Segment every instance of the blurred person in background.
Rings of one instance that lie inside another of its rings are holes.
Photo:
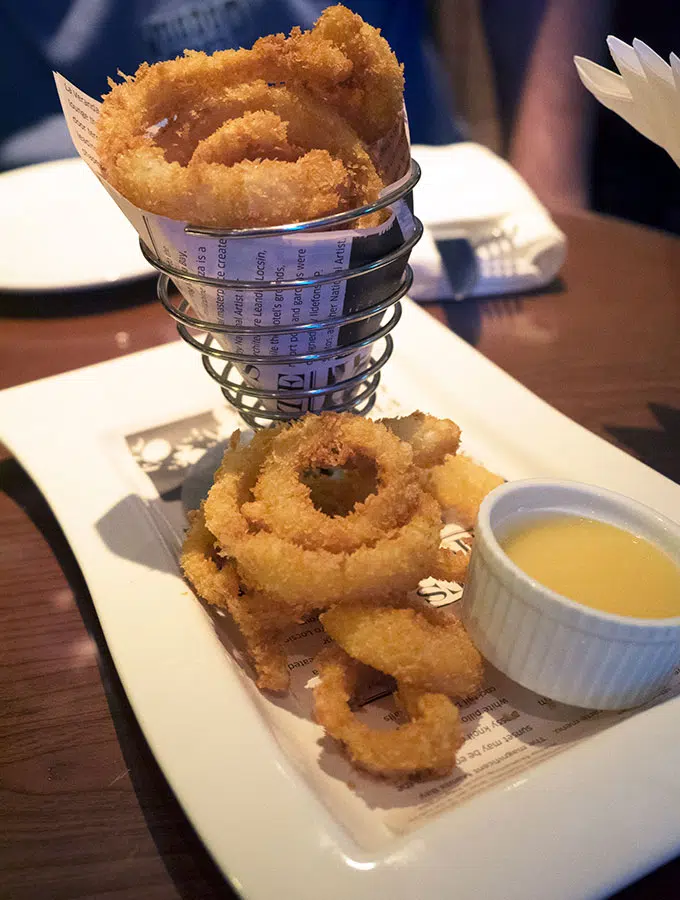
[[[153,62],[178,56],[187,48],[210,52],[227,48],[250,47],[261,35],[289,31],[296,24],[309,29],[332,0],[20,0],[0,0],[1,84],[3,116],[0,120],[0,170],[74,154],[63,119],[51,74],[54,69],[90,95],[98,98],[108,90],[106,78],[119,70],[131,75],[143,61]],[[406,69],[406,97],[414,141],[439,144],[460,140],[462,134],[454,116],[444,73],[440,66],[430,33],[427,11],[421,0],[352,0],[350,7],[372,25],[381,29]]]
[[[582,86],[573,65],[573,55],[580,55],[614,69],[605,42],[610,33],[630,44],[637,36],[667,61],[671,51],[680,52],[680,0],[538,0],[442,0],[437,6],[436,25],[442,59],[446,62],[456,95],[459,113],[466,122],[473,139],[491,147],[510,161],[545,204],[551,207],[583,207],[680,233],[680,171],[667,154],[614,114],[597,103]]]
[[[413,143],[445,144],[464,139],[477,140],[509,159],[546,205],[587,208],[593,199],[597,208],[671,228],[680,207],[667,188],[655,202],[645,186],[631,193],[631,181],[640,173],[627,168],[634,147],[646,146],[642,154],[664,155],[609,112],[599,108],[578,81],[572,60],[574,53],[604,62],[608,29],[627,41],[638,35],[665,54],[679,5],[669,0],[647,0],[642,11],[634,0],[434,0],[429,6],[422,0],[351,0],[350,7],[382,32],[405,67],[407,108]],[[141,62],[172,58],[188,48],[208,51],[250,45],[263,34],[289,31],[294,24],[308,29],[331,0],[10,0],[0,0],[0,102],[0,170],[75,154],[60,109],[51,73],[55,69],[95,98],[107,91],[106,77],[119,70],[132,74]],[[617,163],[613,152],[621,141],[610,134],[613,128],[628,149]],[[651,27],[629,31],[643,17]],[[666,160],[647,169],[660,172]]]

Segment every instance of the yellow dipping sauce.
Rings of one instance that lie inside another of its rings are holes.
[[[519,568],[545,586],[574,601],[602,611],[639,618],[664,618],[680,616],[680,567],[664,552],[648,541],[611,524],[574,515],[562,514],[546,514],[531,517],[506,534],[500,541],[505,552]]]

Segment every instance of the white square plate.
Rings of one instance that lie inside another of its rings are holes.
[[[215,624],[179,576],[176,558],[178,523],[162,507],[158,484],[142,471],[135,436],[221,408],[224,430],[237,424],[194,352],[182,344],[169,345],[12,389],[0,394],[0,435],[25,466],[54,510],[82,568],[119,675],[155,756],[198,833],[233,885],[250,899],[278,900],[283,892],[300,900],[438,897],[474,898],[585,898],[605,895],[680,852],[680,780],[676,749],[680,741],[680,699],[669,699],[570,745],[561,752],[399,834],[368,818],[352,785],[310,768],[287,736],[291,710],[260,695],[218,638]],[[590,433],[548,406],[407,300],[392,362],[386,367],[381,405],[385,411],[421,409],[457,420],[463,430],[466,449],[507,478],[545,476],[589,481],[627,494],[680,520],[680,487]],[[141,452],[149,473],[168,450],[152,436]],[[316,743],[316,725],[299,720],[300,741]],[[180,447],[165,471],[170,486]]]

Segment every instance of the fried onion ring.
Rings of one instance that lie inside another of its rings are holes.
[[[288,142],[288,124],[272,111],[261,110],[247,113],[223,123],[219,128],[207,137],[199,141],[189,161],[189,165],[195,165],[199,163],[216,163],[229,166],[246,159],[255,160],[265,157],[271,159],[293,161],[300,158],[301,151]]]
[[[210,529],[216,536],[223,554],[230,555],[233,546],[250,532],[250,522],[242,515],[241,506],[251,498],[251,492],[274,439],[284,426],[256,432],[249,443],[242,442],[240,432],[235,432],[230,439],[229,445],[215,474],[213,486],[209,492],[204,504],[205,513]]]
[[[235,447],[226,453],[204,505],[208,528],[215,535],[223,554],[235,557],[240,578],[250,589],[266,595],[284,607],[293,617],[340,602],[366,602],[409,592],[436,563],[442,515],[436,501],[420,488],[409,471],[410,452],[407,447],[397,451],[397,474],[406,465],[404,481],[409,507],[402,505],[398,522],[384,529],[390,509],[381,509],[381,490],[375,495],[379,526],[371,530],[371,541],[353,542],[349,551],[325,549],[324,534],[329,543],[342,533],[342,520],[326,516],[314,507],[307,487],[295,477],[287,481],[295,487],[298,483],[303,506],[318,525],[318,541],[309,530],[302,530],[273,513],[261,525],[253,513],[252,494],[257,494],[262,476],[270,474],[269,462],[278,463],[276,448],[290,436],[315,435],[314,459],[338,461],[337,444],[345,429],[358,443],[361,436],[368,448],[368,434],[372,432],[394,450],[401,445],[382,426],[347,415],[327,413],[308,417],[290,426],[257,434],[248,448]],[[285,506],[286,490],[284,476],[278,503]],[[278,485],[275,468],[269,488],[275,492]]]
[[[201,163],[184,167],[177,162],[167,163],[160,147],[139,147],[117,158],[115,174],[111,169],[106,175],[115,188],[132,203],[153,213],[203,226],[237,227],[266,226],[320,217],[333,212],[349,208],[350,185],[347,171],[341,161],[333,159],[327,151],[313,150],[294,162],[286,163],[275,160],[244,160],[229,167]],[[314,185],[313,197],[309,190],[310,183]]]
[[[457,454],[460,442],[460,429],[451,419],[440,419],[417,410],[408,416],[393,418],[385,418],[378,420],[397,436],[401,440],[411,444],[414,464],[421,468],[428,468],[442,463],[448,454]]]
[[[437,554],[441,521],[440,509],[432,497],[422,493],[412,518],[392,536],[384,538],[369,546],[363,546],[350,553],[334,553],[321,549],[306,549],[273,533],[262,531],[249,535],[239,542],[235,552],[239,573],[242,579],[256,590],[268,595],[299,615],[340,602],[370,602],[394,595],[400,595],[416,588],[425,573],[434,566]]]
[[[399,418],[387,418],[379,420],[403,441],[409,442],[413,450],[414,462],[421,470],[422,484],[435,498],[444,511],[450,511],[454,513],[462,527],[468,529],[473,526],[481,502],[492,489],[503,483],[504,479],[490,471],[464,454],[458,454],[460,439],[460,429],[452,420],[440,419],[421,412],[415,412],[408,416]],[[442,556],[440,560],[444,571],[450,564]],[[446,579],[460,581],[458,577]],[[437,577],[446,577],[443,573]]]
[[[351,75],[324,89],[324,80],[308,78],[304,83],[319,96],[340,111],[367,143],[372,143],[388,131],[401,109],[404,82],[403,69],[380,32],[363,21],[361,17],[340,4],[328,8],[323,12],[310,35],[310,46],[305,56],[319,58],[322,41],[340,50],[352,64]],[[313,46],[318,41],[319,49]]]
[[[215,537],[206,527],[203,511],[197,510],[189,515],[190,525],[181,554],[180,563],[185,575],[200,597],[210,604],[227,610],[239,628],[249,655],[256,669],[258,688],[279,692],[287,690],[289,683],[289,673],[280,635],[283,622],[272,612],[266,598],[245,594],[240,591],[239,579],[233,562],[227,561],[219,566],[215,559]]]
[[[215,538],[206,526],[203,510],[201,509],[189,513],[189,526],[181,552],[180,563],[185,575],[195,588],[200,597],[211,605],[228,609],[230,600],[239,594],[239,582],[235,567],[228,565],[218,566],[216,559]]]
[[[411,721],[391,731],[377,731],[360,722],[350,708],[349,703],[355,689],[358,664],[336,645],[323,650],[316,660],[321,680],[314,690],[315,717],[331,736],[343,744],[352,762],[371,773],[393,778],[402,778],[412,775],[446,775],[455,767],[457,749],[464,743],[458,711],[446,695],[439,693],[426,693],[398,683],[397,698]]]
[[[149,66],[145,64],[119,84],[109,81],[111,91],[105,97],[98,123],[98,150],[105,178],[129,201],[151,212],[205,226],[246,227],[283,224],[353,209],[376,200],[383,185],[362,141],[379,139],[399,119],[404,83],[400,66],[381,34],[342,6],[325,12],[312,32],[294,29],[289,38],[279,34],[259,40],[251,50],[222,51],[212,55],[188,50],[183,57]],[[381,213],[357,221],[356,227],[367,227],[383,220]]]
[[[125,149],[120,149],[120,112],[117,108],[107,116],[105,102],[99,122],[99,150],[106,177],[128,200],[154,213],[199,224],[232,227],[278,224],[354,208],[376,200],[383,185],[360,139],[341,117],[299,88],[273,86],[262,80],[225,89],[211,98],[210,105],[201,105],[187,112],[180,130],[174,121],[152,139],[148,132],[153,123],[147,120],[143,131],[130,133]],[[278,120],[268,119],[274,130],[274,136],[263,135],[264,112],[271,112]],[[224,165],[217,157],[231,139],[235,139]],[[171,108],[165,109],[164,119],[172,119]],[[132,87],[132,82],[117,87]],[[283,125],[287,136],[282,141]]]
[[[271,445],[271,452],[263,464],[253,492],[256,501],[244,505],[241,510],[250,522],[309,549],[323,548],[332,552],[351,552],[368,543],[374,543],[405,523],[417,504],[420,492],[409,448],[379,424],[356,417],[338,418],[306,418],[279,435]],[[343,516],[329,516],[314,506],[309,486],[301,480],[302,473],[310,469],[341,467],[357,459],[374,461],[377,472],[377,490]]]
[[[477,693],[481,688],[483,672],[482,659],[459,620],[448,611],[435,609],[424,602],[399,608],[382,606],[340,605],[322,614],[320,620],[328,634],[353,658],[395,678],[401,686],[406,685],[425,691],[445,694],[456,699],[464,699]]]
[[[443,509],[452,510],[462,527],[468,529],[473,527],[481,502],[490,491],[504,482],[503,478],[491,472],[464,454],[446,456],[443,463],[425,471],[424,485]]]

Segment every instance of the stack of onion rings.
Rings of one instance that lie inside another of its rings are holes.
[[[408,447],[382,425],[349,415],[327,414],[308,416],[270,437],[258,435],[255,448],[241,451],[251,462],[244,468],[236,458],[226,458],[205,503],[206,522],[223,550],[236,559],[239,574],[248,587],[268,596],[297,615],[342,602],[361,602],[392,595],[401,595],[415,588],[438,557],[441,512],[437,502],[419,486]],[[354,456],[374,459],[378,468],[377,490],[346,517],[328,517],[312,506],[309,487],[299,478],[304,469],[343,463]],[[280,515],[281,508],[288,511],[287,517]]]
[[[133,76],[126,76],[105,95],[98,124],[98,149],[104,176],[128,200],[147,211],[200,225],[243,228],[294,222],[352,209],[376,200],[383,184],[364,144],[381,138],[399,121],[403,95],[403,69],[378,31],[341,5],[325,10],[314,29],[304,33],[295,28],[288,38],[277,34],[260,40],[250,49],[220,51],[212,55],[187,50],[183,57],[153,65],[143,64]],[[359,224],[375,224],[375,216]]]
[[[257,672],[259,688],[285,691],[289,677],[282,639],[284,628],[316,612],[333,643],[317,661],[322,683],[315,689],[315,713],[318,721],[345,747],[353,762],[369,771],[394,778],[417,774],[440,774],[451,769],[462,737],[454,700],[471,696],[481,687],[482,660],[456,617],[407,596],[427,575],[464,581],[467,555],[440,548],[442,509],[427,479],[458,456],[459,431],[455,423],[418,413],[404,419],[376,422],[345,414],[326,413],[257,433],[248,444],[238,432],[233,436],[202,509],[193,515],[181,559],[185,574],[206,602],[227,608],[240,629]],[[411,720],[394,732],[374,731],[357,719],[349,707],[358,664],[365,664],[397,679],[397,698]],[[477,500],[454,495],[454,481],[447,485],[458,507]],[[319,498],[330,501],[330,509],[318,506]]]

